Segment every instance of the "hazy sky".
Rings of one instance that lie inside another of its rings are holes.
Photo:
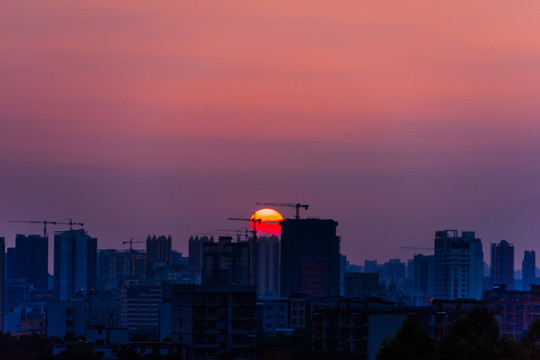
[[[98,237],[98,248],[122,248],[122,240],[144,240],[148,234],[172,234],[173,247],[186,253],[188,236],[224,228],[243,229],[247,224],[227,221],[227,217],[247,217],[258,208],[256,201],[309,203],[305,216],[336,219],[343,251],[354,264],[366,259],[410,258],[414,251],[399,250],[399,246],[431,247],[436,229],[473,230],[483,239],[485,258],[489,259],[489,243],[506,239],[516,245],[516,268],[520,268],[524,249],[540,250],[540,4],[537,0],[509,1],[289,1],[46,1],[30,0],[0,2],[0,234],[13,247],[15,233],[41,233],[41,226],[7,223],[9,219],[81,221],[90,235]],[[286,217],[294,214],[293,209],[279,208]]]

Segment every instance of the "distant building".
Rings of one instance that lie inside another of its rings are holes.
[[[127,251],[120,251],[113,249],[98,250],[98,287],[102,289],[109,289],[118,288],[122,286],[125,279],[137,279],[141,280],[145,278],[146,266],[146,255],[144,252],[135,250]]]
[[[365,260],[364,263],[364,272],[371,273],[380,272],[379,267],[377,263],[377,260]]]
[[[4,312],[5,306],[4,302],[5,286],[5,278],[6,280],[5,273],[5,238],[0,236],[0,330],[4,330]]]
[[[506,285],[507,290],[514,290],[514,245],[509,243],[505,240],[501,240],[499,244],[495,243],[491,244],[491,279],[492,285]]]
[[[281,296],[288,297],[294,292],[304,292],[322,296],[339,296],[340,292],[340,238],[335,234],[338,223],[333,220],[309,219],[287,219],[282,222],[281,247],[281,276],[280,286]]]
[[[525,250],[522,265],[522,277],[523,291],[527,291],[531,289],[531,285],[536,284],[536,279],[535,272],[536,268],[535,261],[535,251],[533,250],[529,251]]]
[[[212,237],[204,236],[200,237],[196,235],[195,237],[191,236],[189,239],[189,247],[188,251],[189,265],[190,270],[194,273],[201,273],[202,269],[203,259],[203,243],[214,243],[214,238]]]
[[[344,278],[344,288],[345,296],[364,297],[370,297],[379,295],[379,273],[366,273],[352,272],[350,273],[345,273]]]
[[[82,229],[55,233],[54,240],[54,287],[58,300],[67,300],[80,291],[86,292],[96,288],[97,274],[97,239],[90,236]]]
[[[44,290],[48,288],[48,238],[37,235],[28,235],[16,234],[15,261],[15,278],[20,279],[24,279],[36,289]]]
[[[434,293],[433,284],[434,286],[434,256],[432,255],[428,256],[419,254],[414,256],[413,263],[414,273],[413,280],[414,284],[413,289],[413,295],[417,300],[413,302],[413,305],[420,306],[425,306],[429,305],[429,300],[433,297]]]
[[[203,248],[203,258],[201,280],[202,284],[216,283],[213,279],[216,275],[227,277],[227,283],[233,285],[249,285],[250,281],[250,244],[246,241],[241,241],[233,242],[231,236],[220,236],[217,242],[205,242],[202,244]]]
[[[120,327],[127,328],[133,333],[137,333],[156,338],[159,336],[160,314],[160,305],[162,301],[162,290],[160,286],[126,286],[122,287],[121,300]]]
[[[481,240],[475,237],[475,232],[463,231],[459,238],[457,230],[436,231],[434,242],[435,247],[434,262],[434,297],[437,299],[446,299],[450,300],[459,299],[482,299],[483,256]]]
[[[257,260],[256,264],[257,278],[257,292],[258,296],[279,296],[279,278],[280,256],[280,244],[279,239],[275,236],[271,236],[269,237],[261,237],[257,239]]]
[[[249,286],[236,286],[224,285],[220,286],[200,285],[173,285],[172,292],[172,342],[184,345],[187,349],[186,359],[216,359],[223,353],[235,359],[255,359],[256,355],[256,288]]]
[[[146,251],[147,269],[146,274],[148,278],[153,276],[154,265],[157,263],[162,263],[166,266],[171,266],[172,244],[172,239],[170,235],[167,237],[162,235],[162,236],[157,237],[154,234],[151,238],[149,234],[146,240]]]

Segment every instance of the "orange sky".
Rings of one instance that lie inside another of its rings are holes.
[[[331,217],[339,221],[343,247],[352,259],[399,257],[397,239],[408,233],[407,243],[429,244],[440,226],[476,231],[490,242],[505,237],[523,247],[532,246],[538,226],[531,214],[538,209],[538,155],[540,75],[540,4],[536,1],[425,1],[390,2],[370,1],[305,1],[285,2],[219,1],[208,3],[181,1],[95,1],[89,2],[47,1],[3,2],[0,6],[0,173],[0,223],[7,237],[26,230],[5,224],[9,218],[80,217],[100,240],[99,247],[120,247],[123,240],[152,233],[170,233],[178,239],[177,249],[185,249],[184,239],[192,233],[211,230],[229,216],[250,215],[257,201],[308,202],[313,216]],[[370,243],[389,243],[384,249]]]

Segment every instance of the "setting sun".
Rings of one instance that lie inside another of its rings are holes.
[[[268,208],[264,208],[256,211],[251,217],[251,221],[252,220],[257,219],[261,219],[260,224],[257,224],[257,230],[262,233],[270,234],[275,236],[279,236],[281,232],[281,227],[280,222],[283,221],[283,216],[277,211],[273,209]],[[252,230],[253,230],[254,224],[253,220],[249,223]]]

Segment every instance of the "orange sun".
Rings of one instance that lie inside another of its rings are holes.
[[[280,222],[283,221],[283,216],[277,211],[273,209],[267,208],[262,209],[258,210],[251,216],[251,220],[257,219],[261,219],[260,225],[257,221],[256,228],[258,232],[263,233],[279,236],[281,232],[281,227]],[[250,227],[253,231],[254,224],[253,220],[250,223]]]

